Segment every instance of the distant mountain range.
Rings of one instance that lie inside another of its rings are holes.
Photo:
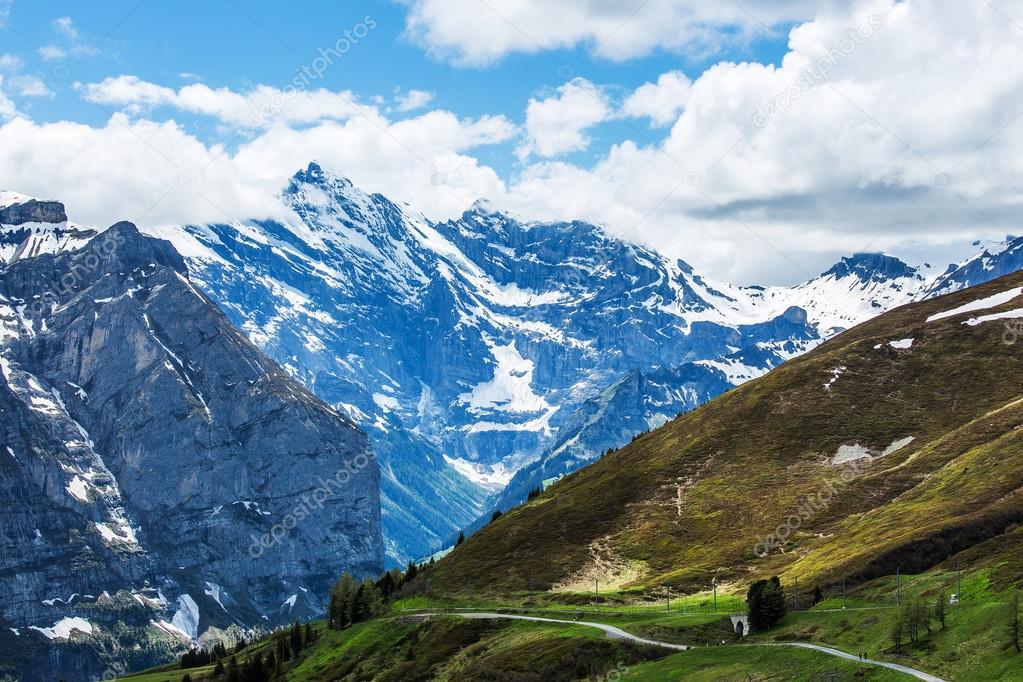
[[[454,221],[434,222],[407,205],[361,190],[315,163],[296,174],[281,196],[293,218],[156,229],[151,232],[170,241],[185,258],[192,279],[256,345],[317,396],[349,415],[368,434],[381,463],[384,537],[391,562],[426,556],[451,543],[459,530],[478,527],[494,508],[509,509],[534,489],[580,467],[603,452],[801,354],[839,332],[904,303],[979,283],[1023,265],[1023,240],[1013,240],[939,274],[882,254],[855,254],[808,282],[792,287],[738,287],[703,276],[686,263],[614,237],[597,226],[581,222],[529,223],[479,202]],[[10,259],[64,246],[56,237],[30,250],[25,239],[41,243],[51,230],[35,227],[0,231],[0,252]]]

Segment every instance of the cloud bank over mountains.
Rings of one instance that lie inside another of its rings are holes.
[[[80,221],[106,225],[124,217],[145,224],[222,222],[255,215],[280,216],[287,210],[274,196],[311,157],[369,189],[407,201],[434,218],[458,215],[480,196],[530,219],[584,219],[605,225],[612,233],[650,244],[734,281],[797,282],[846,251],[881,250],[937,253],[970,237],[1001,237],[1017,229],[1023,141],[1022,2],[939,2],[875,0],[853,3],[746,3],[747,13],[728,3],[662,2],[619,8],[595,1],[558,9],[539,2],[504,3],[501,17],[481,3],[471,9],[443,0],[408,2],[408,35],[435,57],[465,68],[483,68],[511,55],[583,46],[597,59],[622,61],[660,52],[713,51],[769,27],[794,23],[781,66],[723,61],[696,75],[667,70],[633,90],[575,75],[523,102],[522,114],[462,115],[432,106],[431,92],[408,90],[390,106],[345,90],[257,85],[242,91],[196,82],[176,88],[123,74],[76,86],[81,97],[110,111],[105,124],[36,122],[18,108],[10,74],[0,84],[0,178],[31,194],[59,196],[78,209]],[[219,140],[210,143],[175,117],[204,116],[217,126]],[[595,132],[603,125],[627,125],[628,137],[598,150]],[[496,152],[518,158],[512,172],[499,172],[489,161]]]

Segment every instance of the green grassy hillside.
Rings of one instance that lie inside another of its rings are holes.
[[[744,589],[752,577],[779,574],[787,584],[835,584],[845,578],[856,584],[897,571],[919,572],[982,544],[987,548],[973,559],[994,566],[996,579],[1008,583],[1023,580],[1018,545],[1003,535],[1023,519],[1023,344],[1007,345],[1003,320],[967,326],[969,318],[1022,306],[1023,297],[990,309],[927,322],[929,316],[1023,285],[1023,275],[1018,273],[963,292],[894,310],[832,339],[814,351],[679,418],[552,486],[544,494],[482,529],[438,563],[430,581],[435,594],[458,594],[470,579],[477,593],[507,594],[549,589],[584,592],[597,581],[610,589],[653,587],[669,583],[683,590],[708,589],[712,583]],[[875,457],[842,466],[833,460],[843,446],[868,447]],[[761,541],[788,521],[785,542],[765,553]],[[901,442],[903,448],[879,456]]]

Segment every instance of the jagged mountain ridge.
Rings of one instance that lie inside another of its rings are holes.
[[[707,279],[685,263],[613,237],[588,223],[526,223],[477,203],[459,219],[434,224],[412,208],[363,192],[343,178],[313,164],[295,176],[281,198],[295,215],[288,221],[259,220],[158,230],[186,256],[194,279],[260,347],[325,401],[349,413],[369,435],[382,461],[385,534],[391,559],[426,556],[493,506],[517,503],[517,495],[542,481],[568,471],[634,435],[601,423],[653,424],[703,403],[721,387],[738,385],[807,350],[837,332],[922,295],[933,279],[927,268],[913,268],[890,256],[859,253],[797,287],[738,287]],[[698,363],[709,377],[702,392],[674,391],[667,405],[626,393],[596,420],[573,414],[633,373],[691,374],[688,363]],[[518,470],[518,482],[495,500],[483,499],[506,484]],[[574,437],[578,445],[570,454],[557,448]],[[571,431],[585,423],[588,435]]]
[[[923,297],[931,297],[956,291],[1023,269],[1023,237],[1009,236],[1001,242],[983,244],[975,241],[975,245],[983,247],[980,253],[957,264],[950,265],[928,288]]]
[[[0,648],[15,671],[76,680],[95,678],[112,669],[151,665],[208,631],[278,624],[321,613],[330,584],[343,569],[373,575],[383,567],[379,498],[379,468],[364,434],[344,415],[320,401],[254,347],[189,280],[185,263],[169,243],[141,235],[132,225],[123,222],[102,232],[80,249],[20,258],[0,268],[0,583]],[[307,519],[273,542],[264,540],[289,514],[297,518]]]
[[[440,547],[483,510],[481,490],[451,485],[460,472],[493,490],[506,483],[512,472],[547,450],[571,409],[632,370],[721,357],[758,341],[775,342],[766,321],[784,316],[788,307],[775,301],[754,310],[753,291],[709,283],[685,264],[613,237],[587,223],[527,224],[478,204],[458,220],[434,224],[409,207],[361,191],[313,163],[295,176],[282,198],[297,216],[296,222],[250,221],[228,225],[191,226],[163,232],[187,256],[197,281],[261,347],[325,400],[348,411],[369,433],[384,465],[384,515],[393,556],[422,556]],[[392,498],[410,490],[433,497],[399,509]],[[412,533],[397,511],[410,512],[421,520]],[[415,446],[412,453],[392,443],[400,435]],[[426,485],[415,489],[404,479],[413,475]],[[817,334],[806,330],[798,343],[809,343]],[[444,518],[443,525],[425,517],[438,511]]]

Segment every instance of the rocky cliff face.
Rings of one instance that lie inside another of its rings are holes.
[[[0,654],[13,669],[73,680],[157,661],[187,641],[225,629],[269,625],[321,612],[330,583],[344,570],[367,575],[383,568],[378,464],[366,437],[348,418],[315,397],[256,349],[189,280],[185,263],[169,243],[140,235],[133,225],[120,222],[79,249],[18,260],[0,271],[0,631]]]
[[[97,231],[70,224],[63,204],[53,201],[41,201],[10,192],[0,190],[0,264],[12,262],[21,258],[79,248],[96,235]]]
[[[68,220],[63,204],[52,201],[41,201],[33,199],[13,203],[0,209],[0,224],[5,225],[18,226],[29,222],[46,223],[62,223]]]

